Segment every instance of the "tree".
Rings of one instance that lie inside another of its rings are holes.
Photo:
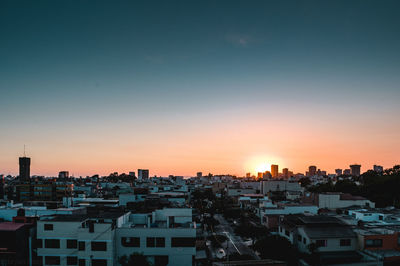
[[[257,240],[253,247],[257,251],[260,253],[260,257],[264,259],[273,259],[286,261],[290,265],[296,265],[298,255],[296,250],[286,238],[281,237],[277,235],[270,235],[264,238]]]
[[[306,177],[304,177],[300,179],[299,182],[300,184],[301,182],[301,186],[304,187],[308,186],[312,183],[311,182],[310,178]]]
[[[142,253],[135,253],[137,252],[133,253],[128,257],[125,255],[119,258],[119,264],[121,264],[123,266],[152,266],[152,265]]]

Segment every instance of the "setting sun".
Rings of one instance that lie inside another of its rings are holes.
[[[281,164],[282,162],[280,159],[272,156],[264,155],[260,155],[258,156],[254,156],[247,160],[244,166],[245,171],[251,173],[255,175],[260,172],[271,171],[271,164]]]
[[[264,163],[260,163],[262,164],[257,165],[255,169],[255,170],[257,173],[260,172],[270,171],[270,164]]]

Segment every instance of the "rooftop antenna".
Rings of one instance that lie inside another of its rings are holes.
[[[26,157],[26,145],[24,143],[24,157]]]

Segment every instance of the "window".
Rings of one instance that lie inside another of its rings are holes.
[[[86,266],[86,262],[85,259],[79,259],[79,266]]]
[[[195,247],[195,238],[187,237],[174,237],[176,238],[171,238],[171,247]]]
[[[85,242],[83,241],[79,241],[79,249],[80,251],[84,251],[85,249]]]
[[[157,237],[156,240],[156,247],[165,247],[165,238],[162,237],[162,238]]]
[[[121,244],[126,247],[140,247],[140,237],[122,237],[121,240]]]
[[[45,264],[48,265],[60,265],[60,257],[58,256],[46,256],[45,259]]]
[[[289,237],[290,236],[290,232],[287,230],[285,230],[285,235]]]
[[[91,250],[94,251],[107,251],[107,243],[105,242],[99,242],[95,241],[97,242],[92,241],[91,244]]]
[[[45,239],[45,248],[60,248],[60,240],[58,239]]]
[[[340,239],[340,246],[351,246],[351,239]]]
[[[153,237],[149,237],[147,238],[146,239],[146,246],[149,247],[165,247],[165,238],[159,237],[155,238]]]
[[[93,266],[107,266],[107,260],[103,259],[92,259],[91,264]]]
[[[52,231],[53,229],[53,224],[44,224],[44,230],[47,231]]]
[[[303,242],[305,245],[307,241],[305,237],[303,238]]]
[[[67,265],[77,265],[78,261],[77,257],[75,256],[68,256],[67,259]]]
[[[67,240],[67,248],[70,249],[76,249],[77,247],[77,240]]]
[[[169,257],[167,256],[155,256],[154,265],[157,266],[164,266],[168,265],[169,261]]]
[[[298,241],[301,242],[302,240],[302,236],[300,235],[298,235]]]
[[[383,243],[383,240],[381,239],[367,239],[365,242],[365,246],[368,247],[382,247]]]
[[[36,248],[42,248],[43,247],[43,243],[42,239],[36,239],[35,244],[36,242]]]
[[[316,246],[319,247],[326,247],[327,245],[327,241],[325,240],[316,240]]]

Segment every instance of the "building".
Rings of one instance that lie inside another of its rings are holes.
[[[279,173],[279,171],[278,173],[279,169],[278,165],[276,165],[272,164],[271,167],[271,174],[273,178],[274,178],[278,177]]]
[[[149,170],[147,169],[138,169],[138,179],[141,180],[145,180],[149,179]]]
[[[106,213],[90,215],[59,215],[47,217],[43,217],[37,223],[37,243],[38,247],[37,252],[39,258],[43,261],[43,265],[74,265],[87,266],[85,265],[109,266],[116,265],[118,260],[116,247],[115,243],[116,239],[116,230],[124,224],[128,219],[130,213],[114,212],[106,212]]]
[[[270,172],[268,171],[267,171],[263,173],[263,179],[270,179],[272,176]]]
[[[343,173],[342,169],[335,169],[335,172],[336,176],[339,176],[343,174]]]
[[[289,169],[288,168],[284,168],[283,167],[282,172],[284,178],[288,178],[289,176]]]
[[[67,171],[60,171],[58,177],[58,178],[62,179],[66,179],[69,178],[69,172]]]
[[[128,221],[118,228],[115,241],[115,245],[117,250],[117,257],[128,256],[134,252],[141,253],[148,258],[149,261],[155,265],[163,265],[180,266],[193,265],[196,252],[195,242],[196,238],[196,224],[192,219],[192,209],[186,208],[165,208],[148,213],[140,213],[131,214]]]
[[[129,176],[135,177],[136,175],[134,171],[130,171],[129,174]]]
[[[350,164],[351,174],[353,176],[360,176],[361,172],[361,165],[355,164],[351,165]]]
[[[37,182],[25,183],[16,185],[16,199],[19,201],[61,201],[64,197],[71,196],[73,191],[73,184],[64,182],[46,181],[41,182]]]
[[[294,191],[298,191],[302,193],[303,189],[299,183],[286,180],[277,180],[273,179],[275,180],[265,180],[260,182],[260,193],[266,195],[270,192],[274,192],[281,191],[279,192]]]
[[[374,165],[373,168],[374,171],[378,173],[382,173],[383,171],[383,167],[379,165]]]
[[[351,175],[351,170],[350,169],[346,169],[343,171],[343,175]]]
[[[30,169],[31,159],[28,157],[20,157],[19,160],[19,177],[21,181],[29,181],[30,179]]]
[[[372,266],[383,265],[382,261],[375,257],[358,251],[358,241],[356,233],[348,226],[335,217],[320,215],[287,215],[279,221],[279,235],[289,240],[293,246],[303,253],[314,253],[314,258],[317,258],[318,265],[358,265]],[[315,265],[314,263],[304,265]]]
[[[30,262],[34,261],[31,250],[34,243],[34,233],[31,229],[33,226],[33,224],[27,223],[5,222],[0,223],[0,265],[29,265]]]
[[[354,196],[350,194],[346,193],[334,192],[326,192],[317,194],[307,193],[303,199],[303,202],[308,202],[316,205],[320,208],[334,209],[350,207],[351,206],[362,206],[374,208],[375,207],[375,203],[363,197],[359,196]]]
[[[315,166],[309,166],[308,176],[313,177],[311,176],[315,176],[317,171],[317,167]]]
[[[246,178],[250,178],[251,177],[251,173],[246,173]]]
[[[202,176],[202,172],[197,172],[196,176],[199,178],[203,177]]]

